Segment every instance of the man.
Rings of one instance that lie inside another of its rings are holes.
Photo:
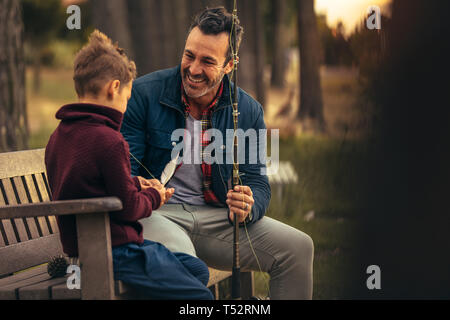
[[[165,166],[171,159],[172,150],[178,143],[172,140],[172,133],[178,129],[185,129],[184,146],[188,146],[183,154],[183,161],[166,186],[176,190],[168,204],[143,221],[146,239],[161,242],[173,252],[183,252],[197,256],[212,267],[228,270],[232,268],[233,212],[237,214],[240,225],[240,262],[242,270],[252,270],[268,272],[270,276],[270,299],[312,299],[312,278],[313,242],[308,235],[285,224],[264,216],[270,201],[270,188],[267,177],[264,173],[265,163],[248,161],[252,154],[264,145],[259,141],[256,147],[252,145],[245,148],[245,162],[239,165],[242,184],[233,191],[231,189],[232,163],[222,162],[233,150],[224,144],[212,156],[216,161],[210,163],[203,158],[209,141],[203,134],[209,129],[218,129],[226,138],[226,130],[233,128],[231,97],[233,89],[228,76],[234,67],[230,45],[230,35],[232,27],[232,17],[223,7],[203,10],[194,20],[187,38],[180,67],[154,72],[139,78],[134,82],[132,94],[123,123],[122,132],[130,147],[133,175],[160,178]],[[265,129],[262,106],[242,90],[238,89],[239,113],[239,128],[245,131]],[[237,43],[242,37],[242,27],[237,24]],[[193,157],[202,161],[185,161]]]

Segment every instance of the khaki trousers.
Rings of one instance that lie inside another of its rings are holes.
[[[240,227],[240,262],[242,271],[260,271],[257,261],[249,243],[250,239],[262,270],[270,274],[270,299],[277,300],[308,299],[312,299],[313,277],[313,262],[314,248],[312,239],[303,232],[269,217],[264,217],[253,224],[247,226],[247,233],[244,227]],[[218,208],[210,206],[194,206],[183,204],[166,204],[158,210],[153,212],[151,217],[140,220],[144,227],[144,238],[164,244],[170,251],[187,253],[198,257],[211,267],[223,270],[232,270],[233,228],[228,221],[226,208]]]

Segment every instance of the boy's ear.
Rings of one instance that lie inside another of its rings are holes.
[[[107,85],[107,93],[108,99],[113,99],[115,94],[116,94],[119,92],[120,86],[120,81],[118,80],[111,80]]]

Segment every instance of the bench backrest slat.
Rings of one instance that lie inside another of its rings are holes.
[[[20,185],[17,184],[17,178],[8,178],[1,181],[1,184],[4,188],[6,197],[3,199],[5,204],[9,205],[16,204],[24,203],[28,203],[28,201],[21,201],[21,196],[23,199],[23,190],[20,189]],[[13,243],[20,242],[40,237],[36,224],[33,218],[27,218],[25,219],[14,219],[11,221],[16,222],[16,227],[17,225],[21,226],[23,224],[25,231],[21,228],[16,231],[18,231],[16,239]],[[9,244],[13,244],[9,238]],[[22,223],[19,223],[18,220],[22,220]]]
[[[44,159],[45,149],[37,149],[33,150],[29,150],[13,152],[4,153],[0,153],[0,179],[35,174],[40,174],[45,171],[45,166]]]
[[[45,172],[40,173],[42,174],[38,174],[32,175],[33,179],[34,179],[35,187],[41,202],[44,201],[50,201],[51,199],[51,193],[48,184],[47,178]],[[57,223],[55,216],[48,216],[46,218],[50,232],[51,234],[56,233],[58,232],[58,228]]]
[[[23,176],[20,179],[17,177],[13,179],[17,179],[17,184],[20,186],[16,189],[20,190],[21,196],[21,203],[37,203],[43,201],[39,197],[31,175]],[[45,217],[36,217],[35,222],[36,220],[36,225],[41,236],[49,235],[50,233],[48,224]]]
[[[4,242],[2,230],[3,230],[3,225],[1,220],[0,223],[0,248],[5,246],[5,242]]]
[[[58,234],[51,235],[31,240],[0,248],[0,275],[4,275],[45,263],[50,261],[53,256],[60,254],[62,254],[62,250]]]
[[[41,263],[48,262],[50,251],[42,248],[46,246],[57,250],[52,253],[57,254],[63,253],[59,241],[58,228],[55,216],[48,217],[18,218],[0,220],[0,275],[20,270],[14,268],[27,268]],[[45,149],[23,151],[6,153],[0,153],[0,205],[6,205],[43,202],[52,200],[47,180],[44,159]],[[19,248],[27,252],[28,256],[26,258],[17,252]]]

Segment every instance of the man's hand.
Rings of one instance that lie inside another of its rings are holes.
[[[234,221],[234,213],[236,213],[238,218],[238,223],[244,222],[251,210],[254,203],[253,194],[249,186],[235,186],[234,190],[229,190],[227,194],[227,198],[226,202],[230,210],[230,217],[231,221]]]

